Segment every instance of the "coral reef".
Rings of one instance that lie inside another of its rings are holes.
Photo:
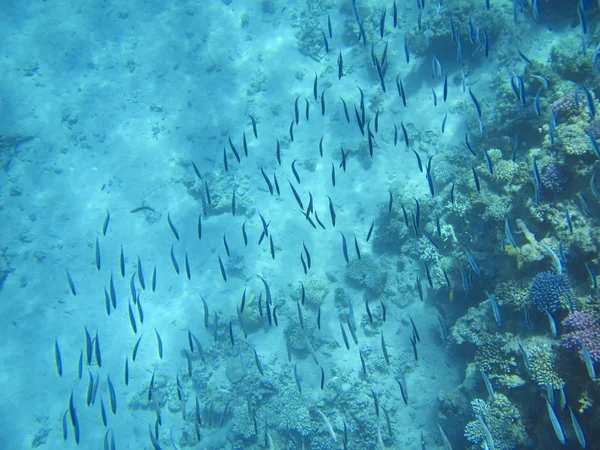
[[[564,319],[562,323],[564,329],[564,333],[561,338],[561,347],[569,349],[576,349],[581,360],[583,361],[583,357],[582,344],[585,344],[593,362],[600,362],[600,327],[597,319],[590,314],[576,311]]]
[[[553,272],[540,272],[533,280],[530,289],[530,297],[534,305],[541,311],[548,311],[553,312],[561,308],[561,301],[568,293],[570,289],[570,283],[566,275]]]
[[[528,367],[531,378],[540,386],[546,386],[547,382],[552,385],[554,389],[559,389],[565,385],[564,381],[558,374],[556,370],[556,356],[554,352],[546,346],[536,344],[526,350],[528,355],[529,366]]]
[[[346,275],[347,279],[352,283],[360,287],[372,290],[374,293],[379,294],[384,291],[387,273],[370,255],[364,255],[361,260],[354,260],[347,266]]]
[[[496,393],[495,400],[488,404],[483,399],[476,399],[471,402],[473,412],[478,419],[467,424],[465,428],[465,436],[470,442],[483,445],[485,441],[485,434],[480,419],[486,424],[493,439],[495,448],[499,450],[511,450],[519,446],[523,446],[527,445],[529,439],[524,425],[521,418],[521,414],[517,407],[502,393]]]

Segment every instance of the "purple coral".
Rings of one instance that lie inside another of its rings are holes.
[[[568,117],[575,116],[578,112],[578,108],[577,106],[581,107],[586,104],[586,99],[584,93],[577,89],[577,102],[575,98],[575,93],[572,91],[553,102],[550,109],[554,112],[558,119],[562,119]]]
[[[553,312],[560,308],[561,299],[568,294],[570,287],[570,283],[566,275],[553,272],[542,272],[535,277],[531,285],[529,293],[532,300],[536,307],[541,311],[548,311]]]
[[[565,332],[561,339],[561,346],[565,348],[578,350],[579,357],[583,360],[582,345],[584,342],[593,362],[600,362],[600,328],[596,319],[591,314],[580,312],[576,312],[566,317],[562,322]]]
[[[564,190],[568,180],[561,169],[556,163],[552,163],[547,165],[543,167],[540,173],[540,180],[543,187],[550,191],[555,192],[560,192]]]

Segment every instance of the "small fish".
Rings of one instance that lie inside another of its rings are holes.
[[[586,448],[587,444],[583,431],[573,412],[571,407],[569,405],[569,411],[571,419],[572,424],[575,431],[576,437],[582,448]]]
[[[258,139],[257,132],[257,123],[255,119],[252,115],[249,115],[250,119],[251,117],[253,133],[256,139],[257,137]]]
[[[69,287],[71,292],[72,292],[73,296],[75,296],[77,295],[76,288],[70,274],[68,269],[66,269],[66,275]]]
[[[135,362],[137,354],[139,347],[143,334],[138,338],[132,352],[132,360]]]
[[[55,362],[58,375],[61,377],[63,372],[62,362],[60,350],[58,342],[56,338],[55,339]]]
[[[106,212],[106,214],[102,229],[103,236],[106,236],[107,231],[110,220],[110,213],[107,209]]]
[[[275,250],[273,240],[273,238],[272,233],[269,237],[270,247],[270,251],[273,261],[275,258]]]
[[[406,147],[408,148],[409,146],[409,138],[408,133],[402,121],[401,122],[401,127],[403,134],[404,139]],[[422,173],[422,169],[420,164],[419,166]],[[420,156],[419,158],[417,154],[417,158],[420,159]],[[416,152],[415,153],[416,155]]]
[[[412,318],[409,313],[409,318],[412,326],[413,332],[418,342],[420,342],[420,337],[418,331],[414,322]]]
[[[325,415],[318,409],[316,409],[317,412],[326,426],[331,438],[336,442],[337,442],[337,438],[334,430],[331,424]]]
[[[220,255],[218,255],[218,260],[221,274],[224,281],[227,282],[227,276],[225,268],[221,259]]]
[[[350,350],[350,347],[349,342],[342,322],[340,319],[340,325],[343,338],[345,346],[346,346],[347,350]]]
[[[404,375],[401,371],[399,374],[399,378],[396,379],[397,382],[400,388],[402,397],[405,404],[406,405],[408,405],[408,398],[409,400],[406,380]]]
[[[412,150],[415,155],[417,159],[418,166],[421,173],[423,173],[423,167],[421,158],[417,152],[413,149]]]
[[[176,228],[173,223],[170,217],[170,213],[168,213],[168,222],[169,226],[175,237],[178,242],[180,240],[179,235]]]
[[[100,367],[102,366],[102,361],[100,347],[98,335],[97,331],[95,336],[94,343],[94,353],[97,365]]]
[[[404,48],[406,63],[409,64],[410,60],[408,45],[406,38],[404,44]]]
[[[562,428],[556,415],[550,403],[546,400],[547,407],[548,413],[552,426],[557,437],[560,442],[565,446],[565,437]]]
[[[113,413],[113,415],[116,414],[117,406],[116,395],[114,387],[110,378],[110,375],[107,375],[107,381],[109,392],[110,402],[111,406],[111,410]]]
[[[179,275],[180,271],[179,270],[179,266],[176,260],[176,258],[174,252],[174,247],[172,244],[170,255],[172,264],[176,273]]]
[[[294,375],[297,386],[300,393],[301,395],[302,393],[301,381],[297,371],[297,362],[294,366]]]
[[[119,262],[120,266],[120,272],[123,278],[125,277],[125,267],[124,252],[123,247],[121,244],[120,253],[120,258]]]
[[[269,178],[262,167],[261,168],[261,173],[266,183],[268,188],[271,195],[273,195],[274,189],[273,191],[273,186]]]
[[[288,182],[292,191],[293,194],[301,210],[304,211],[304,207],[299,195],[298,194],[296,190],[288,179]]]
[[[489,378],[485,371],[480,369],[480,372],[489,395],[491,402],[495,401],[495,393]]]
[[[561,261],[559,257],[554,250],[545,244],[542,244],[542,248],[550,255],[554,265],[555,270],[560,274],[562,273],[562,265]]]
[[[501,317],[498,303],[496,299],[495,295],[490,295],[486,290],[486,296],[487,294],[489,300],[492,307],[493,312],[495,320],[498,326],[502,326],[502,321]]]
[[[342,246],[344,257],[346,261],[347,264],[349,264],[349,259],[347,245],[346,239],[343,233],[340,230],[340,233],[342,237]]]
[[[130,324],[135,334],[137,334],[137,327],[134,314],[131,305],[131,303],[129,303],[129,314]]]
[[[416,280],[416,285],[421,302],[422,301],[424,301],[423,296],[423,292],[422,287],[420,282],[420,278],[418,274],[417,273]]]
[[[321,106],[322,116],[324,116],[325,112],[325,98],[324,93],[325,95],[326,88],[322,90],[321,97]]]
[[[157,347],[159,358],[162,359],[163,355],[163,345],[162,340],[157,330],[155,328],[155,332],[157,340]]]
[[[334,227],[335,227],[336,218],[336,214],[334,208],[332,200],[329,196],[327,196],[329,200],[329,207],[331,218],[333,228]]]
[[[581,347],[583,359],[585,363],[588,373],[591,379],[594,381],[596,380],[596,375],[593,360],[592,362],[591,356],[585,343],[584,344],[583,342]]]
[[[385,342],[383,332],[381,332],[381,345],[385,360],[388,365],[390,364],[389,356]]]
[[[411,343],[413,348],[413,352],[415,360],[416,361],[418,361],[418,354],[416,345],[416,341],[414,333],[413,334],[410,338]]]
[[[475,185],[477,191],[479,194],[481,190],[480,183],[475,169],[472,165],[472,172]]]
[[[432,290],[434,288],[433,285],[431,274],[428,266],[426,262],[424,260],[423,263],[425,270],[428,282],[429,285]]]

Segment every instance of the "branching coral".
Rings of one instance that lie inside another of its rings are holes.
[[[489,404],[480,399],[476,399],[471,402],[473,412],[478,419],[467,424],[465,428],[465,436],[470,442],[483,445],[485,441],[485,433],[482,422],[486,425],[494,442],[494,447],[499,450],[510,450],[522,445],[526,445],[528,441],[527,433],[522,421],[520,412],[514,404],[503,394],[497,393],[494,401]]]
[[[559,389],[564,386],[565,382],[557,373],[555,367],[556,356],[553,351],[544,347],[535,344],[532,348],[527,349],[529,365],[528,368],[532,379],[540,386],[546,386],[546,384],[550,382],[554,389]]]
[[[575,312],[564,319],[562,323],[566,333],[561,338],[561,346],[570,349],[576,349],[581,360],[583,361],[583,356],[582,345],[584,342],[593,362],[600,362],[600,327],[597,320],[591,314],[580,312]]]

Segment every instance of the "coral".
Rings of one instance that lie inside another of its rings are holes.
[[[245,405],[241,404],[233,407],[233,433],[237,435],[246,440],[250,439],[251,437],[255,435],[254,428],[254,423],[250,415],[248,407]]]
[[[582,345],[584,342],[593,362],[600,362],[600,327],[597,320],[591,314],[580,312],[576,312],[566,317],[562,322],[565,334],[561,338],[561,347],[569,349],[577,349],[579,357],[583,361]]]
[[[287,386],[281,390],[275,400],[273,407],[273,411],[277,411],[277,416],[278,421],[277,428],[286,433],[291,430],[296,431],[303,436],[311,434],[313,430],[311,423],[310,414],[303,396],[299,393],[295,385],[293,387]]]
[[[552,163],[545,166],[541,169],[540,174],[540,180],[543,187],[549,191],[556,192],[561,192],[565,189],[568,179],[564,174],[561,168],[556,163]]]
[[[565,383],[555,370],[555,364],[556,356],[553,351],[540,345],[535,345],[527,351],[529,364],[528,368],[532,379],[540,386],[546,386],[546,383],[551,383],[554,389],[559,389],[563,387]]]
[[[329,292],[329,288],[327,282],[321,277],[315,276],[311,276],[304,285],[305,289],[305,302],[316,307],[322,305],[325,298]],[[297,301],[301,301],[301,287],[297,286],[293,293],[292,298]]]
[[[533,303],[540,311],[548,311],[553,312],[561,307],[561,300],[569,291],[570,287],[570,283],[566,275],[553,272],[542,272],[534,278],[530,288],[530,296]]]
[[[585,95],[582,90],[578,90],[577,102],[575,102],[575,91],[571,91],[565,95],[563,95],[553,102],[550,107],[559,120],[568,118],[579,114],[581,106],[585,104],[586,100]],[[579,104],[579,108],[577,108],[577,104]]]
[[[347,266],[346,277],[352,282],[360,286],[371,290],[378,294],[379,294],[384,290],[387,274],[375,261],[370,255],[364,255],[361,260],[354,260]]]
[[[507,346],[509,337],[498,333],[491,335],[486,335],[482,341],[482,345],[477,349],[474,360],[477,369],[486,371],[488,375],[495,374],[499,375],[511,373],[513,369],[517,364],[513,356],[508,355],[510,351]]]
[[[480,399],[475,399],[471,403],[474,414],[486,424],[494,441],[495,448],[499,450],[509,450],[528,444],[528,438],[527,433],[522,421],[520,411],[504,394],[496,393],[495,400],[489,404]],[[479,420],[475,420],[468,423],[465,428],[465,436],[470,442],[483,445],[485,441],[484,432]]]
[[[510,280],[500,284],[496,288],[496,294],[501,307],[507,306],[514,310],[522,310],[527,305],[527,301],[529,289],[529,284],[521,280]]]
[[[284,330],[284,335],[291,348],[297,351],[306,351],[307,347],[306,336],[300,325],[297,321],[293,320],[288,322],[288,324]]]

